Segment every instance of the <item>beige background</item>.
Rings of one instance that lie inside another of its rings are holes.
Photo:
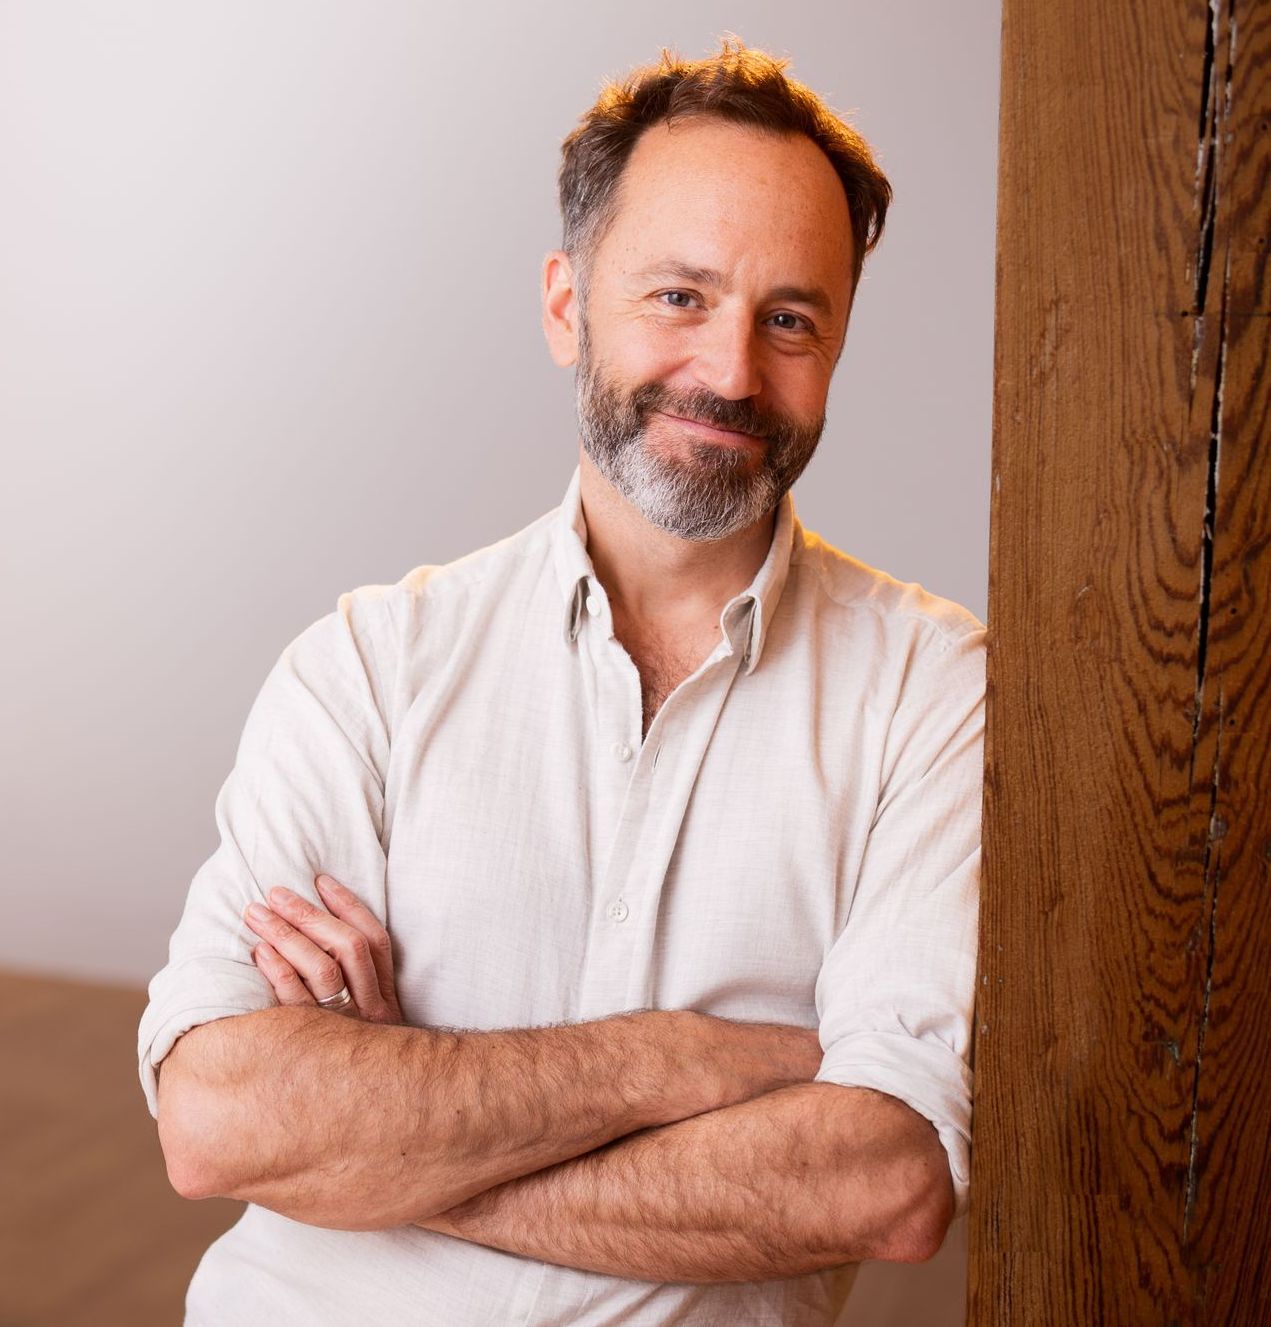
[[[538,263],[560,241],[554,182],[559,143],[607,76],[654,57],[663,43],[700,57],[725,30],[794,60],[790,71],[851,117],[876,148],[897,192],[883,245],[867,264],[819,453],[794,493],[803,522],[854,555],[985,614],[999,28],[999,4],[727,3],[611,5],[575,0],[457,5],[256,0],[201,4],[35,0],[0,5],[0,435],[0,560],[6,629],[0,660],[0,766],[6,887],[0,965],[137,985],[160,967],[192,874],[216,845],[211,809],[254,695],[283,646],[355,584],[395,581],[415,564],[449,560],[518,529],[558,502],[576,459],[571,375],[552,366],[539,330]],[[963,1221],[937,1260],[919,1268],[866,1267],[852,1305],[859,1323],[961,1323]],[[939,1306],[916,1319],[908,1293],[926,1280]]]

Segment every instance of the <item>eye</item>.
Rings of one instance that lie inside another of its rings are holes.
[[[657,297],[660,300],[665,300],[669,298],[680,297],[684,300],[690,302],[693,298],[688,292],[681,290],[672,290],[659,293]],[[670,307],[681,308],[689,307],[689,303],[683,303],[675,302]]]
[[[771,316],[775,319],[788,319],[792,322],[781,327],[780,330],[796,331],[803,330],[812,330],[811,324],[799,316],[789,312],[780,312]]]

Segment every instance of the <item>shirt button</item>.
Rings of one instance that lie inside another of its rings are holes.
[[[620,761],[624,762],[630,759],[632,751],[629,745],[625,743],[619,742],[612,746],[612,754]]]
[[[588,594],[585,601],[586,610],[590,615],[595,616],[599,614],[600,610],[600,605],[598,599],[593,595]]]
[[[621,922],[625,920],[629,913],[629,909],[623,900],[620,897],[610,904],[607,910],[608,915],[610,919],[616,922]]]

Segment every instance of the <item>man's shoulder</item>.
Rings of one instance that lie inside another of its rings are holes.
[[[507,594],[522,573],[537,574],[551,549],[553,509],[512,534],[443,563],[425,563],[414,566],[393,583],[369,583],[356,586],[340,594],[335,612],[328,617],[343,616],[350,627],[373,632],[402,625],[426,603],[454,596],[477,595],[488,592]]]
[[[968,647],[982,647],[986,628],[979,618],[963,604],[932,592],[918,582],[904,581],[841,550],[806,528],[795,556],[810,598],[809,607],[819,614],[842,617],[847,625],[865,615],[890,637],[909,639],[919,634],[941,649],[960,643]]]
[[[927,590],[921,583],[899,579],[809,534],[801,551],[800,597],[806,614],[814,617],[819,659],[835,679],[851,687],[860,702],[909,719],[890,723],[893,735],[940,729],[940,714],[956,725],[981,723],[986,681],[986,629],[977,616],[962,604]]]
[[[284,660],[328,661],[339,656],[367,667],[373,660],[385,668],[406,642],[418,636],[421,620],[461,620],[472,616],[472,598],[493,595],[507,600],[536,581],[551,550],[554,509],[512,534],[444,563],[418,564],[392,583],[362,583],[339,593],[333,607],[293,637],[283,652]]]

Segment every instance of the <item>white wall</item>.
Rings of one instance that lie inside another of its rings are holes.
[[[558,502],[576,459],[571,375],[552,366],[539,330],[538,264],[560,238],[554,185],[559,143],[608,75],[655,58],[662,43],[700,57],[725,30],[781,55],[874,143],[896,191],[885,240],[866,268],[819,453],[794,493],[802,520],[848,552],[985,613],[999,18],[997,3],[644,3],[621,6],[565,0],[438,7],[401,0],[224,0],[220,2],[35,0],[0,5],[0,440],[4,449],[0,552],[5,638],[0,657],[0,773],[6,882],[0,964],[140,984],[160,967],[191,876],[216,844],[211,808],[253,697],[282,646],[356,584],[394,581],[418,563],[445,561],[514,531]]]

